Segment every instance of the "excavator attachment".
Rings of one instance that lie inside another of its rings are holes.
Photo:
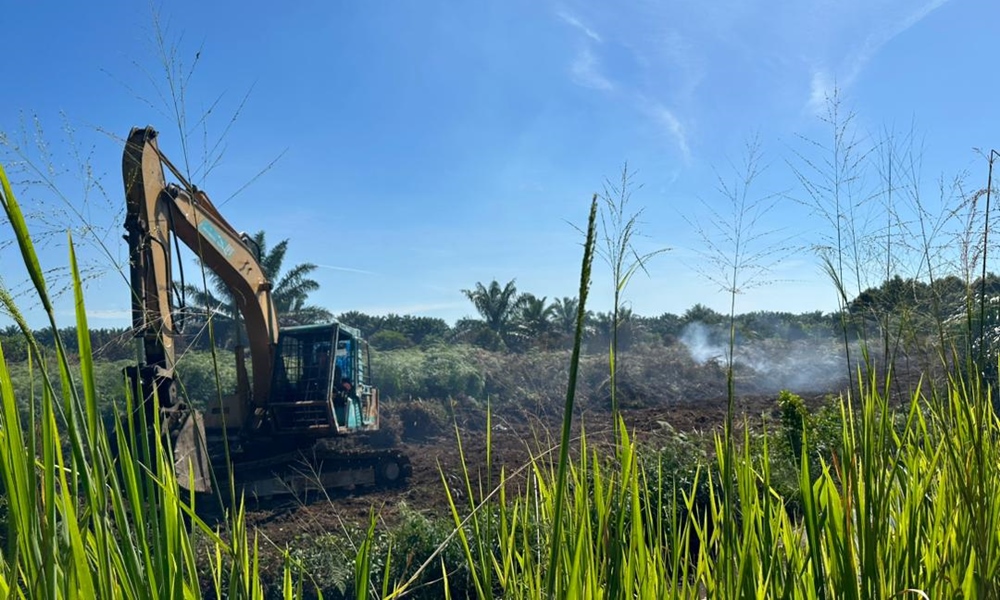
[[[176,475],[179,485],[186,490],[202,493],[208,493],[213,491],[210,462],[205,433],[204,422],[201,412],[193,411],[187,415],[181,428],[173,441],[173,455]]]

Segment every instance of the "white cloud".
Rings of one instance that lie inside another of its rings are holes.
[[[653,118],[667,133],[676,145],[686,163],[691,160],[691,153],[684,126],[673,111],[660,104],[654,104],[650,109]]]
[[[885,27],[875,31],[869,35],[855,56],[854,62],[858,72],[870,60],[881,47],[916,24],[938,8],[944,5],[949,0],[930,0],[911,13],[904,15],[902,19],[896,20]]]
[[[601,72],[598,60],[589,47],[584,47],[577,55],[571,67],[571,72],[575,83],[582,86],[604,91],[612,91],[615,85]]]
[[[807,106],[810,112],[814,114],[821,114],[825,109],[827,105],[828,99],[832,97],[837,83],[824,69],[815,69],[813,72],[810,85],[810,94]]]
[[[592,40],[598,43],[602,43],[603,41],[601,36],[597,32],[585,25],[575,16],[565,11],[561,11],[556,14],[560,19],[583,33]]]
[[[640,10],[639,17],[623,24],[619,11],[598,10],[599,21],[607,31],[598,33],[574,14],[562,9],[557,14],[558,18],[582,34],[579,48],[570,67],[572,81],[578,85],[606,93],[617,92],[613,99],[624,101],[645,116],[655,130],[662,132],[687,164],[692,158],[687,129],[674,108],[668,108],[664,101],[651,101],[652,97],[667,98],[672,106],[687,104],[705,73],[702,63],[692,55],[694,51],[686,36],[672,25],[667,14],[657,10]],[[609,62],[602,65],[602,54]],[[627,55],[619,51],[624,48],[628,51]],[[669,81],[666,86],[656,82]]]
[[[825,109],[827,97],[831,95],[835,87],[845,89],[851,86],[860,75],[869,62],[874,58],[881,48],[928,16],[935,10],[946,4],[950,0],[931,0],[922,4],[912,11],[907,11],[901,16],[897,14],[884,20],[882,25],[869,32],[861,43],[844,57],[837,71],[836,77],[831,76],[830,70],[824,66],[816,66],[812,70],[807,108],[815,114]]]
[[[558,12],[557,16],[564,22],[568,24],[585,36],[582,42],[582,46],[575,56],[570,68],[572,79],[578,85],[602,91],[611,91],[615,87],[609,78],[605,76],[601,70],[599,59],[592,49],[594,45],[603,43],[603,37],[582,22],[574,15],[564,10]]]

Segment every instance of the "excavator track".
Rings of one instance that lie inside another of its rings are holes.
[[[339,490],[396,488],[403,486],[412,474],[412,466],[408,457],[401,451],[394,449],[362,450],[342,450],[317,444],[309,448],[259,457],[231,455],[234,481],[238,492],[247,498],[266,499],[287,496],[303,498],[313,493]],[[227,464],[223,456],[216,455],[216,473],[224,473]]]

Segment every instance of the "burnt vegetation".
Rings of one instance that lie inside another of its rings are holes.
[[[572,297],[550,299],[518,292],[513,281],[503,285],[494,281],[465,294],[487,294],[485,301],[504,300],[508,305],[501,310],[473,299],[483,318],[464,318],[451,325],[439,318],[408,315],[371,315],[353,310],[335,317],[365,332],[373,351],[375,383],[388,401],[432,401],[445,404],[455,400],[493,401],[498,407],[511,401],[540,415],[551,411],[545,404],[558,397],[565,378],[577,300]],[[990,273],[984,282],[965,283],[953,276],[928,283],[896,276],[855,296],[844,313],[752,311],[735,316],[735,373],[745,394],[774,394],[786,388],[805,394],[839,390],[846,367],[837,341],[846,322],[852,339],[878,338],[877,330],[889,326],[926,334],[894,337],[889,348],[870,348],[898,359],[915,373],[926,372],[937,363],[928,338],[941,336],[938,324],[945,323],[946,344],[968,351],[994,355],[991,335],[998,320],[995,302],[987,301],[983,319],[968,323],[977,294],[984,289],[987,298],[1000,296],[1000,278]],[[697,303],[681,314],[666,313],[651,317],[620,308],[617,329],[621,374],[618,386],[624,408],[693,402],[725,394],[723,378],[728,350],[729,316]],[[605,362],[615,325],[613,314],[587,311],[583,342],[584,391],[590,409],[607,408],[609,389]],[[184,357],[179,366],[188,396],[195,402],[216,394],[210,340],[203,322],[191,322],[180,350]],[[109,391],[107,401],[118,399],[123,361],[134,360],[135,344],[129,328],[90,329],[90,340],[102,389]],[[13,326],[0,330],[5,357],[15,370],[28,359],[27,344],[20,330]],[[75,327],[58,331],[72,362],[78,351]],[[43,329],[33,333],[40,346],[54,352],[53,330]],[[227,359],[220,360],[222,385],[233,385],[234,375]],[[231,349],[235,336],[215,335],[218,347]],[[434,428],[444,432],[446,423],[438,420]],[[961,333],[973,330],[972,338]]]

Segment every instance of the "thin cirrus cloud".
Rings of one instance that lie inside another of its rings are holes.
[[[581,47],[577,52],[570,66],[571,79],[576,85],[608,93],[622,90],[638,111],[651,120],[654,125],[664,133],[682,156],[686,164],[691,158],[691,151],[685,127],[677,113],[661,102],[652,101],[641,91],[629,88],[628,84],[615,82],[605,72],[598,50],[604,43],[604,36],[586,24],[578,17],[562,9],[557,14],[558,18],[582,34]]]
[[[681,154],[685,162],[691,161],[691,151],[687,140],[687,136],[683,125],[674,112],[663,105],[658,103],[653,103],[646,109],[654,120],[667,134],[674,142]]]
[[[602,43],[603,41],[602,37],[595,31],[582,23],[577,17],[565,11],[560,11],[556,14],[561,20],[582,32],[585,36],[598,43]]]
[[[601,71],[598,59],[589,47],[585,47],[579,51],[574,60],[571,67],[571,72],[575,83],[582,86],[604,91],[612,91],[615,86]]]
[[[602,72],[600,62],[592,47],[603,43],[602,36],[582,22],[579,18],[565,11],[561,11],[556,14],[563,22],[569,25],[583,35],[582,44],[575,56],[570,68],[573,82],[581,86],[603,91],[612,91],[615,86]]]
[[[687,165],[691,163],[694,145],[691,126],[705,106],[718,102],[720,86],[735,77],[732,70],[758,64],[764,77],[777,77],[745,93],[762,95],[747,100],[763,107],[782,103],[780,89],[794,89],[793,95],[805,92],[801,105],[809,114],[823,114],[834,91],[849,92],[879,53],[889,44],[946,4],[949,0],[845,0],[835,3],[804,4],[791,0],[773,2],[724,0],[716,4],[690,2],[671,8],[646,3],[633,13],[610,12],[581,4],[572,9],[562,5],[555,16],[578,35],[577,47],[568,66],[569,79],[576,85],[626,101],[658,131]],[[705,104],[699,96],[710,93],[717,95]],[[743,57],[743,63],[733,60],[734,52]]]
[[[868,32],[862,41],[849,49],[839,61],[835,59],[829,62],[840,63],[835,71],[822,62],[813,66],[810,78],[810,89],[806,107],[813,113],[819,113],[826,109],[828,100],[837,88],[846,89],[852,86],[868,64],[884,46],[931,14],[932,12],[946,4],[950,0],[930,0],[919,5],[913,10],[909,2],[901,5],[897,12],[881,20],[871,18],[871,22],[879,23],[875,28]],[[868,6],[862,6],[861,10],[865,10]]]

